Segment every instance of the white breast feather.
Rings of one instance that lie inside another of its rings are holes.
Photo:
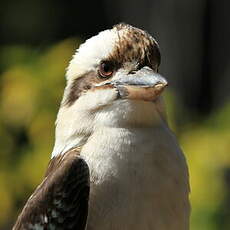
[[[151,229],[164,230],[188,230],[188,225],[189,205],[187,200],[189,191],[187,177],[187,170],[184,158],[174,138],[166,127],[144,128],[122,128],[104,127],[98,129],[88,140],[87,144],[83,148],[81,154],[89,166],[91,177],[91,184],[90,207],[88,223],[88,230],[107,230],[111,229],[134,230],[147,230]]]

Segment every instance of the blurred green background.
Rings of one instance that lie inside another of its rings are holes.
[[[230,113],[228,68],[229,64],[229,40],[225,37],[230,34],[225,21],[228,3],[224,1],[216,7],[214,1],[190,1],[186,4],[179,0],[172,3],[166,0],[162,1],[130,1],[111,3],[107,1],[95,1],[91,7],[88,1],[82,3],[71,1],[67,4],[60,1],[32,1],[24,0],[18,4],[15,0],[3,1],[0,10],[1,25],[0,29],[2,33],[0,49],[0,199],[0,229],[10,229],[23,205],[29,196],[42,179],[50,157],[54,141],[54,124],[65,84],[65,70],[75,50],[84,39],[91,36],[113,24],[124,21],[146,29],[156,37],[162,49],[162,66],[160,71],[169,81],[171,86],[165,94],[170,125],[178,137],[180,143],[186,155],[190,172],[192,213],[191,220],[191,230],[226,230],[230,228]],[[87,14],[91,15],[85,20]]]

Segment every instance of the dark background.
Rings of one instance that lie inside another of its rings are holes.
[[[230,1],[198,0],[119,0],[115,1],[107,0],[88,1],[32,0],[1,0],[0,5],[0,230],[10,229],[22,207],[29,196],[42,179],[50,157],[54,140],[54,123],[65,84],[65,69],[74,51],[81,42],[103,30],[107,29],[120,22],[124,22],[148,31],[158,42],[161,48],[162,60],[160,72],[169,82],[169,89],[165,92],[170,125],[177,136],[186,156],[190,170],[192,214],[191,219],[191,230],[230,230],[230,100],[230,28],[229,23]]]

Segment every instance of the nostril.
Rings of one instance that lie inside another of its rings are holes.
[[[136,72],[137,71],[133,70],[128,73],[129,74],[135,74]]]

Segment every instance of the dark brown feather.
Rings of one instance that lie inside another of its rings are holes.
[[[139,68],[144,66],[148,66],[157,72],[161,61],[161,57],[160,50],[158,45],[151,35],[145,31],[127,24],[121,23],[113,27],[118,31],[119,40],[110,56],[110,59],[116,61],[121,62],[117,65],[121,65],[126,62],[133,61],[138,61],[140,65]]]
[[[83,230],[85,229],[88,213],[89,187],[89,170],[86,163],[79,155],[79,149],[74,149],[62,155],[55,157],[50,161],[45,178],[28,200],[19,217],[18,218],[13,230],[31,230],[40,229],[49,230],[53,229],[57,230],[66,229],[73,230],[71,229]]]

